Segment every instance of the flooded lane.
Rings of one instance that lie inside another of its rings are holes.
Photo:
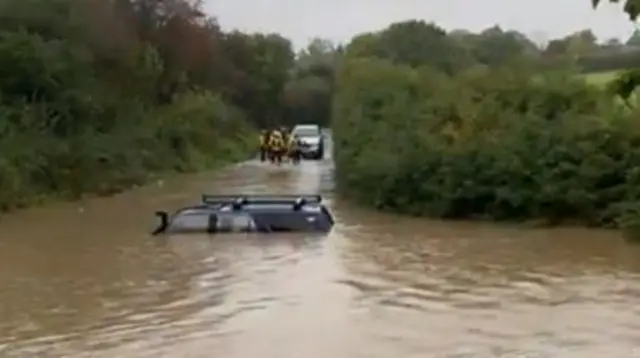
[[[285,358],[408,357],[640,357],[640,250],[624,243],[617,233],[582,229],[535,230],[473,223],[448,223],[380,214],[350,207],[331,198],[331,159],[320,162],[305,162],[298,168],[275,169],[256,162],[246,162],[218,173],[175,178],[112,198],[96,199],[37,208],[0,219],[0,357],[171,357]],[[328,197],[338,224],[329,237],[297,235],[176,236],[155,239],[146,234],[155,223],[152,213],[159,208],[171,209],[197,200],[202,192],[318,192]]]

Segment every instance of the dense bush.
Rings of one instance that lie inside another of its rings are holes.
[[[145,181],[150,174],[166,170],[191,171],[242,158],[254,144],[254,127],[263,125],[284,112],[281,97],[294,57],[290,43],[280,36],[221,32],[214,20],[203,16],[195,2],[184,0],[122,0],[110,1],[88,0],[0,0],[0,210],[8,210],[51,195],[76,197],[87,192],[108,194]]]
[[[474,66],[448,77],[432,67],[408,67],[380,58],[346,58],[337,73],[333,123],[335,140],[338,188],[346,195],[372,207],[411,214],[450,218],[486,217],[494,219],[516,219],[543,218],[552,223],[568,219],[595,225],[611,225],[640,199],[640,125],[637,120],[640,115],[617,105],[601,90],[587,85],[569,71],[537,72],[524,61],[498,67]]]
[[[610,53],[596,54],[582,57],[577,60],[577,64],[583,72],[588,73],[609,71],[616,70],[620,70],[636,68],[640,63],[640,50],[616,53]]]

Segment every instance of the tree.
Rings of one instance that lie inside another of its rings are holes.
[[[606,40],[603,47],[607,49],[618,49],[622,47],[623,45],[619,38],[611,38],[607,40]]]
[[[302,121],[318,123],[328,126],[331,115],[331,103],[334,86],[334,73],[340,55],[339,50],[331,41],[317,38],[310,41],[309,45],[298,53],[295,66],[293,69],[291,78],[285,90],[285,100],[287,111],[286,120],[289,124]]]
[[[278,35],[266,34],[227,33],[218,26],[216,19],[205,15],[198,0],[0,0],[0,153],[0,211],[29,203],[32,199],[54,194],[76,196],[87,192],[112,193],[143,182],[153,172],[168,170],[188,171],[244,156],[253,141],[252,126],[259,126],[285,112],[283,92],[294,62],[294,54],[288,40]]]
[[[359,37],[347,47],[349,55],[341,63],[336,74],[337,88],[334,98],[334,134],[337,188],[350,197],[374,208],[410,214],[454,218],[474,218],[513,219],[542,218],[552,223],[565,219],[580,220],[589,224],[610,225],[621,215],[621,205],[628,201],[640,201],[637,176],[629,175],[640,163],[638,148],[640,129],[637,125],[638,112],[627,111],[605,96],[602,90],[578,78],[573,70],[540,71],[540,66],[533,61],[510,61],[495,52],[518,54],[517,47],[503,46],[514,38],[497,27],[476,35],[458,31],[448,37],[456,46],[470,52],[476,47],[490,47],[493,53],[481,54],[487,64],[471,66],[451,74],[443,74],[444,67],[429,65],[433,59],[418,56],[423,48],[417,47],[413,56],[399,56],[409,47],[403,44],[381,46],[384,31]],[[571,59],[594,50],[595,38],[588,30],[557,40]],[[450,51],[447,56],[457,55],[458,51]],[[404,37],[416,36],[407,32]]]
[[[564,39],[554,39],[549,42],[543,52],[547,56],[554,57],[566,55],[568,52],[568,42]]]
[[[498,25],[483,31],[478,35],[468,38],[472,43],[472,51],[476,60],[483,64],[492,65],[496,65],[503,64],[510,59],[527,54],[532,55],[538,52],[535,45],[523,34],[513,31],[504,32]]]
[[[628,14],[630,21],[636,21],[636,20],[640,14],[640,0],[623,0],[624,4],[624,11]],[[596,8],[603,0],[591,0],[593,8]],[[609,0],[610,3],[617,3],[615,4],[622,2],[619,0]]]
[[[294,53],[290,41],[278,35],[246,34],[235,31],[225,36],[223,43],[224,52],[229,56],[230,61],[228,65],[229,71],[227,75],[230,81],[234,84],[230,97],[233,103],[247,110],[249,115],[261,127],[275,123],[283,114],[283,92],[294,62]]]
[[[578,57],[592,54],[598,50],[597,39],[591,30],[582,30],[569,35],[560,39],[552,40],[544,51],[547,56],[565,56]]]
[[[411,20],[392,24],[384,30],[377,33],[364,34],[355,38],[347,48],[347,56],[373,56],[388,59],[397,64],[405,64],[411,66],[430,66],[444,71],[448,73],[454,73],[459,69],[468,65],[472,60],[470,55],[453,41],[442,28],[424,21]]]
[[[640,86],[640,69],[629,71],[615,81],[611,86],[618,89],[617,94],[626,99]],[[640,13],[640,0],[625,0],[624,10],[628,15],[631,21],[636,21]],[[628,46],[630,41],[634,43],[638,40],[634,39],[638,31],[637,29],[627,43]],[[601,0],[592,0],[592,4],[595,9],[601,1]],[[612,3],[619,3],[621,0],[608,0]]]
[[[640,30],[636,29],[627,41],[625,46],[629,46],[640,47]]]

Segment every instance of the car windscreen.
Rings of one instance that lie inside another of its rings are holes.
[[[318,127],[299,127],[294,129],[293,134],[302,137],[312,137],[319,136],[320,132]]]

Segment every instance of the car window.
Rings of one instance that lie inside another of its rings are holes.
[[[187,214],[181,214],[173,219],[171,222],[171,230],[188,231],[200,231],[198,230],[207,231],[209,224],[209,215],[206,213],[191,213]]]
[[[293,134],[302,137],[304,137],[319,136],[320,134],[319,128],[315,127],[298,127],[293,130]]]
[[[217,231],[226,232],[248,232],[255,231],[256,225],[251,215],[244,213],[225,213],[218,215],[217,226]]]

